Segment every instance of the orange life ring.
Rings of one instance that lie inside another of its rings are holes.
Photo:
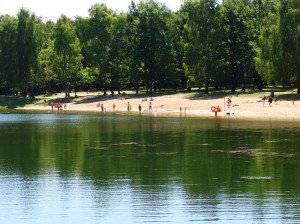
[[[221,112],[221,108],[218,106],[219,107],[212,106],[211,109],[212,112]]]

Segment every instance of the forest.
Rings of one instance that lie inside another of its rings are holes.
[[[137,3],[132,0],[127,12],[120,13],[102,3],[91,6],[88,17],[77,17],[73,20],[62,14],[57,21],[46,21],[22,7],[16,16],[8,15],[0,15],[0,95],[32,97],[41,94],[51,94],[64,91],[67,98],[71,92],[86,90],[96,90],[108,94],[119,94],[125,89],[131,89],[138,93],[142,90],[149,94],[167,90],[173,91],[197,89],[206,94],[213,90],[227,89],[233,92],[239,89],[244,90],[250,85],[261,91],[266,85],[295,87],[300,95],[300,0],[223,0],[220,4],[215,0],[186,0],[176,12],[171,11],[166,5],[154,0],[145,0]]]

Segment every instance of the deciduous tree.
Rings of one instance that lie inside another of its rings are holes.
[[[78,37],[77,39],[76,30],[74,24],[71,20],[64,15],[62,15],[58,20],[54,28],[54,47],[57,57],[56,56],[57,64],[57,70],[58,76],[61,83],[65,88],[66,97],[69,97],[70,88],[72,84],[76,84],[76,82],[79,78],[81,67],[82,69],[81,62],[82,60],[80,43]]]

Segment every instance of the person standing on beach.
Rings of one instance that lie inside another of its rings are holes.
[[[274,98],[269,97],[268,100],[270,108],[273,100],[273,99]]]
[[[131,106],[129,102],[128,102],[127,106],[127,110],[130,111],[131,110]]]
[[[228,96],[227,103],[227,107],[230,107],[232,104],[232,96],[230,96],[229,98]]]
[[[140,103],[138,107],[139,112],[141,112],[142,108]]]
[[[265,95],[262,97],[263,107],[265,106],[265,102],[266,98]]]
[[[152,111],[152,105],[150,100],[149,105],[149,111]]]

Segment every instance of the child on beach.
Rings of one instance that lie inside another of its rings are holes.
[[[227,98],[227,107],[230,107],[232,104],[232,96],[231,96]]]

